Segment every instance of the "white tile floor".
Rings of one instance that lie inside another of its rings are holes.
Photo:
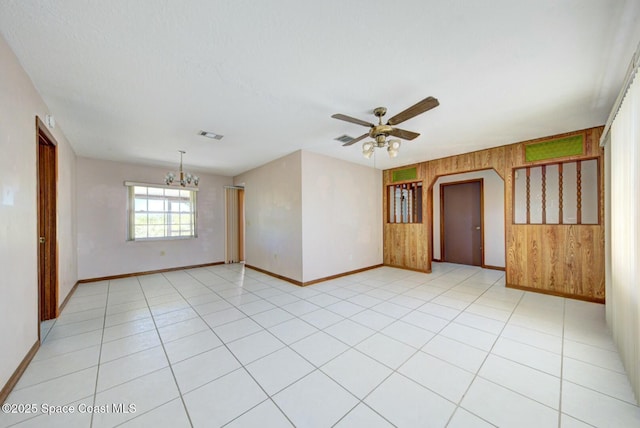
[[[80,285],[59,319],[44,326],[42,347],[6,402],[23,404],[71,406],[74,414],[0,414],[0,426],[65,427],[183,427],[278,427],[282,426],[315,427],[437,426],[460,427],[640,427],[640,412],[605,323],[603,305],[505,289],[503,272],[449,264],[435,264],[431,275],[390,268],[380,268],[303,288],[292,285],[238,265],[225,265]],[[113,407],[98,407],[108,413],[80,412],[88,407],[113,404],[135,405],[135,412],[116,412]]]

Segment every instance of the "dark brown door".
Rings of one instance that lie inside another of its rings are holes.
[[[57,317],[57,249],[56,226],[56,191],[57,187],[56,150],[55,142],[41,121],[37,118],[38,150],[38,260],[39,305],[40,322]]]
[[[441,221],[442,261],[470,265],[483,266],[482,223],[482,179],[458,183],[446,183],[441,185]]]

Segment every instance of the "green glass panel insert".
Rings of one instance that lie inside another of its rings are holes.
[[[400,181],[411,180],[416,179],[417,175],[417,167],[412,167],[414,168],[410,168],[401,170],[397,170],[393,171],[392,176],[392,181],[395,182]]]
[[[525,161],[530,162],[577,155],[583,154],[584,135],[573,136],[529,145],[525,145]]]

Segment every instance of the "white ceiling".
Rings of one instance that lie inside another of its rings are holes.
[[[446,1],[436,0],[363,1],[246,0],[224,1],[200,0],[98,0],[0,0],[0,30],[34,83],[78,155],[139,163],[176,166],[179,148],[187,151],[184,164],[192,169],[233,176],[299,149],[304,149],[383,169],[538,137],[604,124],[621,85],[628,64],[640,38],[640,3],[636,0],[523,0]],[[345,133],[356,138],[368,129],[330,118],[334,112],[374,121],[371,109],[386,105],[389,117],[429,95],[439,98],[441,106],[401,124],[401,128],[422,133],[416,140],[403,143],[399,157],[392,161],[379,149],[376,160],[362,158],[360,142],[347,148],[332,139]],[[202,129],[225,135],[221,142],[196,135]]]

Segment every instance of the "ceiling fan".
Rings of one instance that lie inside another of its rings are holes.
[[[378,107],[373,110],[374,115],[378,118],[378,125],[342,114],[335,114],[331,116],[333,118],[369,127],[369,132],[362,135],[343,144],[343,146],[349,146],[369,136],[375,141],[363,143],[363,155],[368,158],[372,155],[376,147],[387,147],[390,157],[396,157],[400,146],[400,140],[386,140],[389,135],[402,139],[411,140],[416,138],[421,134],[393,127],[394,126],[425,112],[438,106],[439,102],[436,98],[429,96],[392,117],[383,125],[382,118],[388,110],[384,107]]]

